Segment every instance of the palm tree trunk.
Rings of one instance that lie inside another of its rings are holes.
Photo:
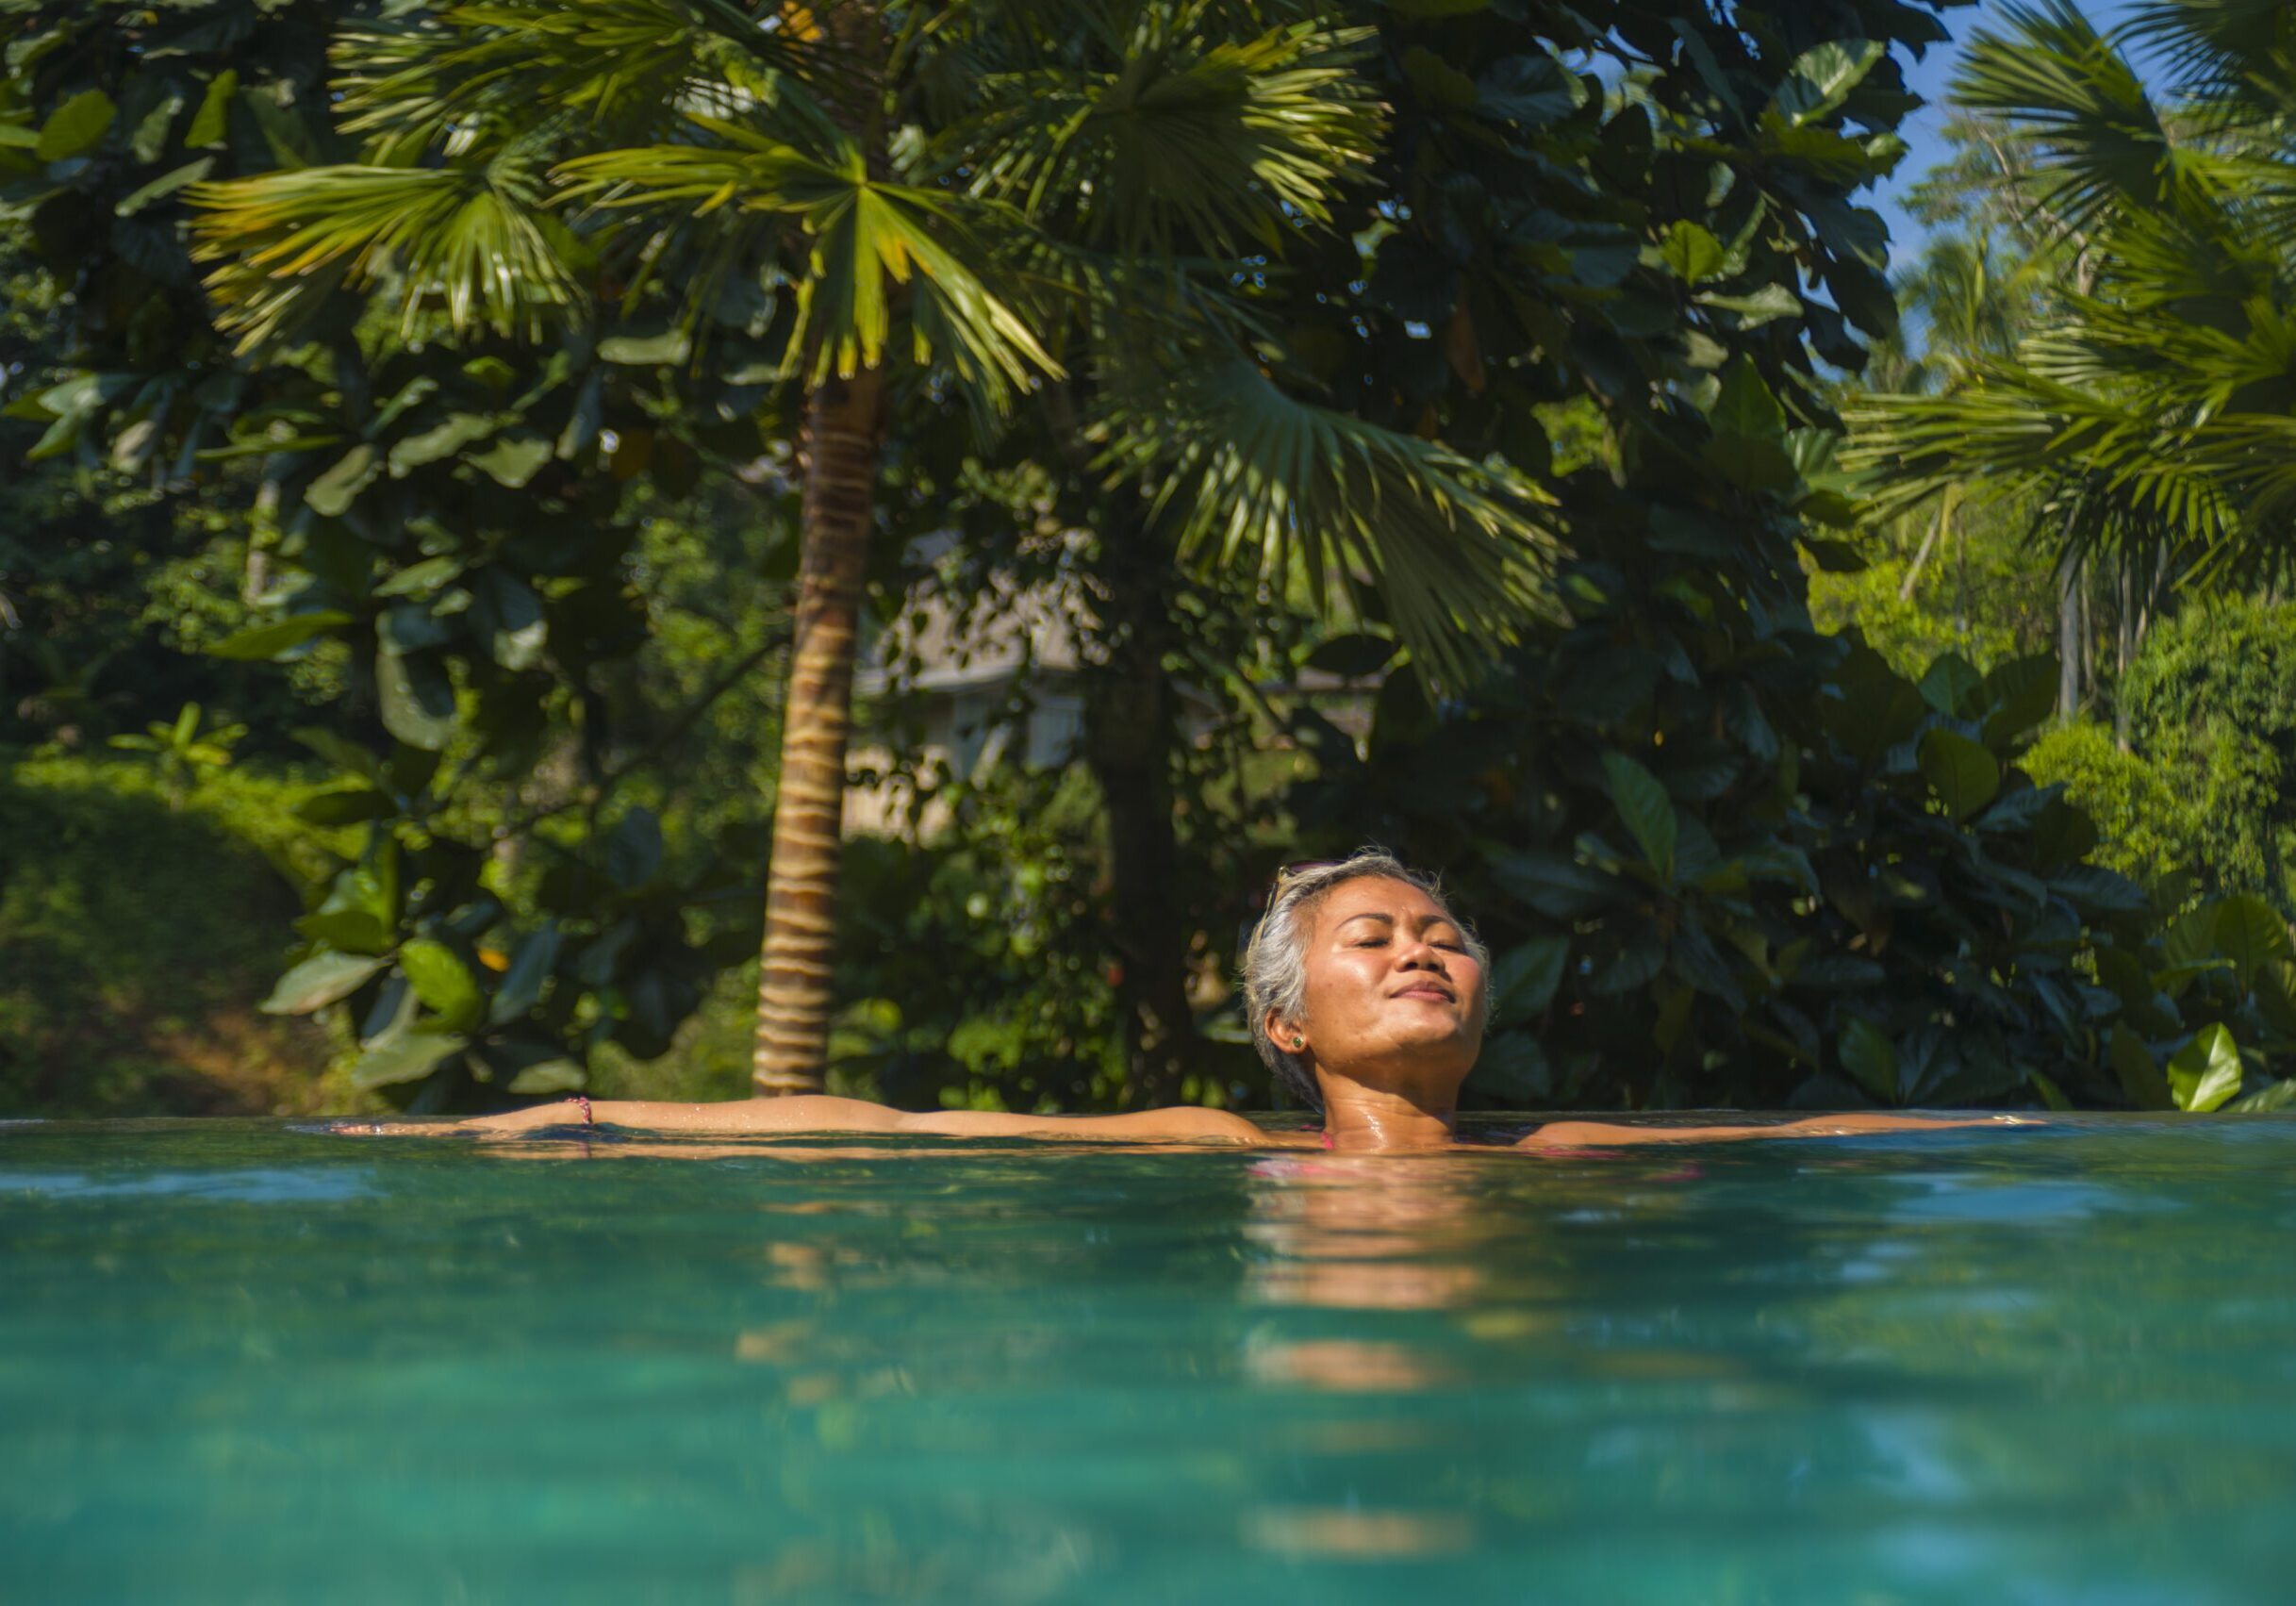
[[[1900,600],[1909,602],[1912,598],[1921,573],[1933,550],[1939,548],[1948,534],[1958,490],[1957,485],[1948,485],[1941,495],[1936,521],[1909,566],[1900,588]]]
[[[753,1067],[754,1090],[763,1097],[820,1090],[830,1018],[845,772],[859,612],[873,514],[875,472],[884,435],[883,372],[865,368],[851,380],[830,379],[808,395],[802,446],[801,550],[777,802],[771,843]]]

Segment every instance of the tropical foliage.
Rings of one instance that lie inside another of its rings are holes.
[[[1970,54],[1951,202],[1915,272],[1890,282],[1886,230],[1858,195],[1901,159],[1902,57],[1945,41],[1934,5],[1846,0],[1794,7],[1119,3],[745,7],[680,0],[420,7],[266,0],[78,6],[0,0],[19,26],[1,101],[0,202],[25,223],[0,352],[25,537],[0,533],[0,598],[37,621],[8,639],[11,741],[122,748],[112,768],[202,813],[249,773],[283,776],[268,852],[304,899],[268,1007],[331,1022],[346,1095],[430,1109],[601,1085],[735,1092],[768,856],[768,1083],[1037,1107],[1264,1099],[1226,981],[1275,863],[1374,838],[1445,871],[1498,952],[1498,1026],[1474,1093],[1516,1106],[2051,1102],[2197,1108],[2279,1099],[2296,1016],[2277,863],[2274,654],[2178,610],[2183,590],[2269,572],[2278,493],[2221,429],[2269,433],[2276,126],[2243,112],[2226,8],[2150,7],[2148,38],[2220,41],[2156,127],[2184,188],[2142,202],[2136,160],[2078,153],[2135,125],[2114,47],[2065,8],[2013,12]],[[1073,662],[1013,672],[974,718],[986,753],[1020,753],[1043,699],[1074,699],[1074,746],[1041,767],[924,750],[917,631],[1011,612],[1021,598],[1059,613]],[[871,640],[862,763],[907,834],[843,841],[850,682]],[[2243,248],[2205,295],[2170,276],[2205,263],[2214,227]],[[2207,339],[2233,388],[2187,395]],[[2046,91],[2110,113],[2037,113]],[[2043,727],[2082,707],[2120,723]]]

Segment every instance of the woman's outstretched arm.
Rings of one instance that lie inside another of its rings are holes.
[[[824,1095],[700,1102],[614,1101],[564,1101],[450,1124],[346,1123],[341,1130],[405,1134],[467,1134],[489,1137],[514,1135],[538,1128],[601,1123],[652,1131],[727,1134],[902,1133],[958,1136],[1013,1136],[1041,1138],[1166,1139],[1260,1143],[1266,1137],[1253,1123],[1228,1112],[1187,1106],[1108,1116],[1035,1116],[953,1110],[906,1112],[864,1101]]]
[[[1698,1126],[1634,1125],[1584,1121],[1559,1121],[1546,1124],[1518,1142],[1518,1149],[1564,1149],[1664,1143],[1726,1141],[1765,1138],[1844,1135],[1881,1132],[1994,1125],[2040,1125],[2034,1118],[2005,1115],[1939,1118],[1871,1113],[1846,1113],[1762,1125]]]

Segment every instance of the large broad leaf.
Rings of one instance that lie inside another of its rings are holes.
[[[239,77],[237,70],[225,70],[209,82],[184,137],[185,146],[193,148],[221,143],[227,132],[227,116],[230,101],[238,87]]]
[[[1726,258],[1726,251],[1710,232],[1696,223],[1680,219],[1671,226],[1659,248],[1660,257],[1674,275],[1687,284],[1695,285],[1720,273]]]
[[[1567,936],[1544,935],[1530,939],[1501,953],[1494,965],[1491,977],[1492,1018],[1494,1025],[1510,1025],[1522,1022],[1544,1010],[1550,1003],[1565,971],[1571,946]]]
[[[399,953],[399,967],[419,998],[438,1017],[438,1026],[445,1032],[460,1032],[477,1023],[484,1001],[480,987],[462,959],[444,944],[429,938],[418,938],[405,943]]]
[[[42,124],[33,153],[41,162],[56,162],[85,153],[100,141],[109,127],[117,111],[114,103],[100,91],[91,89],[76,94],[56,109]]]
[[[1612,800],[1648,863],[1662,882],[1671,883],[1675,877],[1679,825],[1672,801],[1662,784],[1638,762],[1615,751],[1606,751],[1601,757]]]
[[[1920,744],[1919,760],[1923,773],[1953,820],[1965,820],[1991,800],[2000,787],[2001,773],[1999,763],[1981,744],[1957,732],[1941,727],[1925,733]]]
[[[1740,440],[1776,441],[1785,434],[1785,413],[1750,358],[1741,353],[1724,372],[1709,421],[1715,433]]]
[[[2204,1027],[2171,1060],[2166,1080],[2178,1108],[2193,1113],[2204,1113],[2219,1109],[2238,1092],[2243,1075],[2238,1047],[2231,1032],[2221,1023]]]
[[[1491,872],[1502,889],[1540,912],[1561,919],[1574,919],[1617,900],[1625,889],[1625,884],[1602,870],[1556,854],[1528,852],[1495,855],[1490,862]]]
[[[1882,57],[1885,47],[1880,41],[1852,41],[1824,43],[1808,50],[1796,58],[1791,75],[1775,98],[1774,109],[1786,125],[1797,127],[1811,124],[1838,108]]]
[[[347,997],[384,968],[387,960],[380,957],[324,952],[298,964],[279,979],[270,996],[258,1006],[264,1013],[306,1015]]]
[[[2237,894],[2216,902],[2213,936],[2217,954],[2231,961],[2242,991],[2250,990],[2263,967],[2291,957],[2292,950],[2288,925],[2269,903],[2255,894]]]
[[[1919,688],[1925,702],[1938,712],[1952,718],[1965,718],[1972,712],[1974,699],[1979,695],[1984,676],[1958,653],[1948,652],[1939,655],[1919,683]]]
[[[2059,687],[2058,662],[2055,654],[2046,653],[2000,662],[1983,677],[1979,698],[1986,707],[1983,734],[1989,743],[2007,742],[2043,721],[2055,708]]]
[[[355,1085],[364,1089],[421,1080],[431,1074],[439,1064],[467,1046],[461,1035],[424,1029],[401,1030],[394,1028],[370,1040],[358,1060],[351,1067],[350,1077]]]

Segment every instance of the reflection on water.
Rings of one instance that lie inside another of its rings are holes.
[[[2275,1599],[2296,1553],[2281,1494],[2296,1478],[2296,1294],[2279,1269],[2296,1206],[2296,1122],[2091,1120],[2033,1133],[1748,1146],[1564,1159],[1488,1152],[1406,1159],[945,1145],[471,1145],[325,1138],[253,1123],[0,1133],[0,1593],[10,1598],[977,1600],[1381,1599],[1408,1591],[1577,1600],[1954,1601],[2189,1601]]]

